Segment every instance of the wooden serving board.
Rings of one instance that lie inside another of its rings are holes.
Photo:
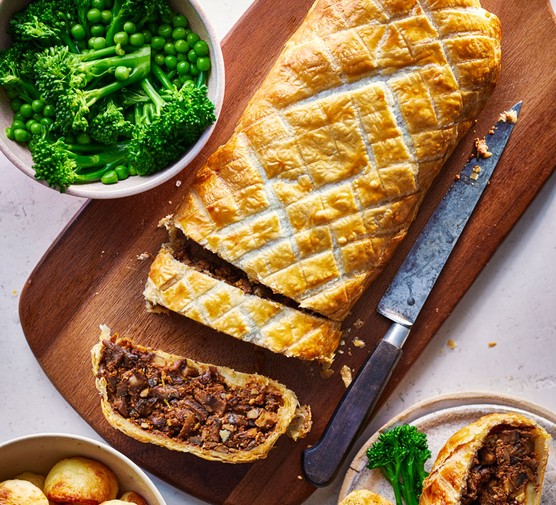
[[[319,367],[277,355],[217,333],[177,315],[147,314],[142,294],[150,262],[137,260],[144,251],[154,256],[167,235],[156,226],[160,218],[173,212],[183,193],[188,178],[231,133],[247,101],[262,80],[283,45],[307,13],[313,0],[258,0],[223,41],[228,86],[222,116],[210,142],[187,171],[157,189],[126,199],[90,202],[58,238],[31,275],[21,296],[20,313],[23,329],[37,360],[64,397],[100,435],[143,467],[185,491],[210,502],[233,505],[271,504],[300,504],[314,489],[301,479],[300,454],[308,445],[316,442],[345,389],[338,372],[344,363],[357,370],[390,324],[375,312],[376,305],[406,253],[470,152],[474,135],[484,135],[500,114],[520,99],[524,101],[522,115],[499,168],[447,265],[407,343],[403,357],[383,397],[384,401],[419,355],[553,171],[556,158],[554,111],[556,107],[556,27],[547,0],[530,0],[526,3],[503,0],[484,0],[484,6],[499,15],[504,26],[503,67],[500,83],[473,131],[464,139],[427,197],[418,219],[388,268],[362,298],[343,328],[352,328],[333,366],[336,373],[329,379],[321,377]],[[296,444],[283,436],[266,460],[246,465],[225,465],[135,442],[111,428],[102,416],[90,366],[90,349],[97,340],[101,323],[139,342],[203,361],[272,376],[296,391],[302,403],[311,404],[315,423],[309,436]],[[367,342],[365,348],[355,348],[351,342],[355,336]]]

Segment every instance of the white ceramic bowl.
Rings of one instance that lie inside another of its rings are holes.
[[[145,177],[135,176],[111,185],[105,185],[99,182],[80,185],[72,185],[65,192],[75,196],[96,199],[110,199],[131,196],[151,189],[167,181],[183,170],[196,156],[207,142],[215,127],[215,122],[185,154],[173,164],[160,172]],[[208,83],[208,96],[215,105],[215,112],[218,119],[222,106],[225,85],[224,62],[219,41],[198,0],[168,0],[172,8],[186,16],[192,29],[209,45],[212,66]],[[35,180],[31,154],[26,147],[7,139],[5,130],[11,125],[13,118],[13,112],[9,106],[9,102],[2,88],[0,88],[0,149],[10,161],[24,173]],[[30,3],[29,0],[0,0],[0,48],[7,47],[9,43],[7,32],[8,22],[12,15]],[[35,181],[39,183],[49,187],[44,181]]]
[[[104,464],[112,470],[117,478],[119,486],[119,497],[123,492],[134,491],[144,497],[149,505],[166,505],[165,501],[150,479],[138,466],[125,456],[107,445],[88,438],[74,435],[45,433],[20,437],[0,444],[0,482],[11,478],[23,472],[31,472],[46,475],[55,464],[62,459],[75,456],[80,456],[96,460]]]

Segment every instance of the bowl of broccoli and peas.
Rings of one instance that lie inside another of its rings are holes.
[[[0,150],[25,174],[58,191],[89,198],[115,198],[133,195],[155,187],[176,175],[199,153],[211,134],[223,101],[224,87],[223,59],[219,44],[210,25],[195,0],[45,0],[24,1],[0,0]]]

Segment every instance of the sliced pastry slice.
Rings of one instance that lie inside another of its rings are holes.
[[[546,431],[532,420],[517,413],[487,415],[459,430],[446,443],[439,453],[429,476],[425,479],[419,505],[466,505],[485,504],[508,505],[540,505],[544,476],[547,463],[550,437]]]
[[[204,459],[229,463],[246,463],[266,457],[278,438],[285,433],[295,439],[302,437],[311,429],[310,407],[300,407],[295,394],[280,383],[260,375],[241,373],[228,368],[203,363],[136,344],[131,340],[110,335],[108,328],[103,328],[99,342],[92,348],[92,363],[97,388],[101,396],[102,412],[112,426],[140,442],[155,444],[172,450],[191,453]]]
[[[259,284],[250,282],[245,274],[204,251],[193,243],[181,245],[167,246],[160,251],[151,267],[144,294],[152,310],[162,306],[234,337],[291,357],[324,362],[331,362],[342,334],[338,324],[323,317],[298,309],[293,301],[273,294],[271,290]],[[198,251],[194,257],[191,250]]]

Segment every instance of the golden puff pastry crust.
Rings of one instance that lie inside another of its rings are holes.
[[[184,234],[247,273],[249,277],[296,301],[299,305],[338,321],[343,320],[359,297],[383,269],[415,217],[423,195],[492,92],[499,75],[501,27],[498,18],[481,8],[478,0],[317,0],[297,32],[292,36],[244,112],[231,138],[210,157],[197,175],[172,223]]]
[[[540,426],[530,419],[517,413],[487,415],[461,429],[450,438],[439,452],[430,474],[423,483],[423,490],[418,505],[460,505],[464,496],[478,486],[469,484],[474,466],[480,464],[482,469],[496,462],[488,460],[484,449],[488,436],[502,429],[519,429],[530,433],[533,445],[533,456],[536,467],[533,478],[527,482],[524,492],[515,501],[511,500],[505,501],[502,495],[498,503],[521,503],[525,505],[539,505],[540,501],[545,470],[548,458],[550,435]],[[498,445],[497,464],[504,463],[504,445]],[[495,485],[504,487],[506,470],[500,470],[499,474],[502,480]],[[517,464],[513,456],[507,455],[512,465]],[[505,492],[514,493],[513,489],[510,485]],[[479,465],[476,471],[480,472]],[[471,501],[472,504],[480,501]],[[518,457],[522,458],[523,453]]]
[[[311,412],[308,406],[300,407],[295,393],[276,381],[257,374],[241,373],[226,367],[211,365],[136,344],[132,340],[111,335],[108,328],[103,326],[99,342],[91,350],[93,370],[104,416],[114,428],[141,442],[155,444],[171,450],[187,452],[207,460],[229,463],[245,463],[265,458],[280,436],[285,433],[295,440],[304,436],[311,428]],[[126,401],[120,396],[123,390],[127,392]],[[141,401],[151,406],[146,412]]]
[[[341,337],[341,332],[338,324],[325,318],[300,311],[276,301],[249,294],[240,288],[176,259],[170,247],[163,247],[151,266],[144,294],[151,308],[164,307],[232,336],[287,356],[308,360],[318,360],[322,362],[331,362]]]
[[[350,493],[341,501],[339,505],[393,505],[390,501],[375,493],[368,490],[357,490]]]

